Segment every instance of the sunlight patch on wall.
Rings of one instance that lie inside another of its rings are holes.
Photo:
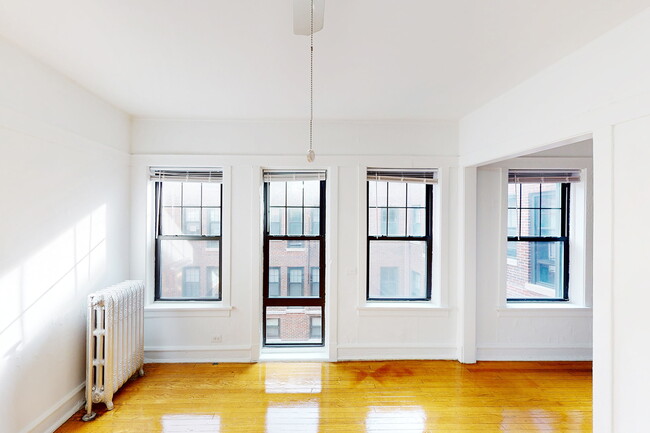
[[[4,357],[11,352],[20,351],[29,339],[37,338],[45,327],[61,325],[61,319],[67,313],[80,314],[78,299],[80,291],[85,294],[94,283],[99,280],[106,270],[106,205],[101,205],[14,268],[7,270],[0,270],[0,284],[4,299],[0,306],[0,357]],[[56,310],[60,314],[52,314]]]

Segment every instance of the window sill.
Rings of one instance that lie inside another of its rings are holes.
[[[536,302],[534,303],[523,303],[509,304],[504,308],[498,308],[497,313],[498,317],[592,317],[593,311],[591,307],[580,306],[572,303],[542,303]]]
[[[451,309],[447,308],[435,306],[430,303],[419,303],[409,302],[405,303],[393,302],[380,302],[375,303],[368,303],[357,308],[359,316],[402,316],[439,317],[448,317]]]
[[[156,302],[146,305],[144,309],[144,314],[145,318],[164,318],[187,317],[230,317],[233,306],[225,306],[222,304],[217,304],[205,302],[199,302],[187,301],[185,302]]]

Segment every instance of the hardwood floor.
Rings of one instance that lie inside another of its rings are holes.
[[[475,365],[464,365],[454,361],[379,361],[375,362],[226,364],[146,364],[144,377],[130,380],[115,396],[113,411],[106,411],[103,403],[94,406],[98,414],[95,420],[87,423],[81,422],[82,410],[72,417],[56,432],[126,432],[206,432],[214,433],[237,432],[309,433],[316,432],[542,432],[592,432],[591,362],[481,362]]]

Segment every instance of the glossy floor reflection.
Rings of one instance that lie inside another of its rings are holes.
[[[401,432],[412,433],[435,432],[592,432],[591,364],[560,362],[484,362],[474,365],[464,365],[454,361],[393,361],[387,362],[228,364],[147,364],[145,377],[131,380],[116,394],[114,411],[106,412],[103,404],[97,405],[98,418],[88,424],[81,421],[81,410],[56,432],[126,432],[159,432],[172,433],[187,432],[220,433],[232,432],[305,433],[328,432]]]

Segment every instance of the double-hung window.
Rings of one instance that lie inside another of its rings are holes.
[[[326,172],[319,170],[263,170],[265,220],[263,238],[264,257],[263,292],[263,345],[268,346],[297,345],[324,346],[325,283],[321,275],[325,275],[325,202]]]
[[[151,168],[151,180],[155,182],[155,300],[221,300],[221,268],[222,235],[221,231],[222,209],[222,171],[218,169],[187,169]]]
[[[571,183],[580,181],[580,170],[510,170],[508,174],[507,245],[506,294],[508,302],[537,301],[569,301],[569,253],[570,201]]]
[[[425,301],[431,299],[433,256],[433,217],[434,187],[437,182],[437,174],[436,170],[368,169],[367,180],[368,213],[367,218],[367,300]]]

